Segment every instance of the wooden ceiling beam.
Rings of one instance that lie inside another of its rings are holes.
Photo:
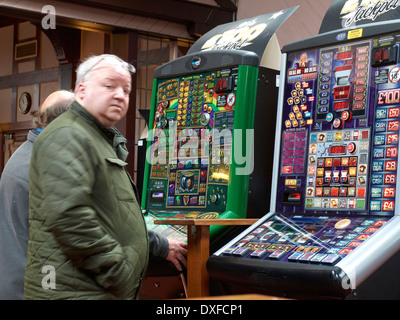
[[[230,0],[214,0],[218,6],[212,6],[190,1],[178,0],[133,0],[129,1],[121,0],[114,0],[111,2],[107,0],[59,0],[64,2],[73,3],[83,6],[95,7],[112,11],[143,16],[186,24],[190,34],[196,37],[200,36],[217,26],[225,23],[232,22],[236,14],[237,8]]]

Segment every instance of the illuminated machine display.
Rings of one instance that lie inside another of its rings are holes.
[[[295,297],[384,298],[399,298],[398,286],[400,282],[398,273],[400,240],[398,165],[400,111],[399,10],[397,1],[364,1],[358,6],[358,1],[335,1],[325,16],[319,35],[283,47],[273,179],[270,211],[255,224],[210,256],[207,267],[211,277],[223,285],[226,290],[258,292]],[[342,29],[347,23],[351,27]]]
[[[156,83],[153,91],[157,93],[155,100],[155,111],[149,120],[153,125],[153,137],[148,146],[148,162],[145,175],[143,205],[146,209],[148,221],[155,218],[239,218],[245,216],[249,178],[248,174],[238,175],[239,166],[234,157],[235,149],[234,139],[241,139],[244,143],[247,137],[241,135],[244,130],[253,128],[258,66],[259,60],[256,55],[248,52],[211,52],[185,56],[158,70],[155,75]],[[156,227],[158,231],[162,228],[162,233],[186,241],[186,230],[175,227]],[[195,69],[196,73],[177,75],[160,78],[162,70],[176,67],[184,72],[187,67]],[[235,136],[235,129],[243,129],[237,131],[241,136]]]
[[[197,41],[186,55],[162,66],[155,70],[147,152],[142,201],[149,229],[157,231],[169,237],[186,241],[186,227],[174,226],[170,227],[152,224],[153,219],[184,218],[194,219],[209,218],[245,218],[249,207],[258,205],[249,199],[248,194],[251,189],[255,196],[267,187],[264,182],[272,176],[272,154],[261,148],[256,148],[255,153],[259,153],[261,158],[268,162],[269,166],[253,170],[254,166],[253,150],[254,140],[253,129],[260,132],[261,137],[272,137],[275,132],[274,127],[266,127],[260,120],[269,114],[275,117],[277,112],[273,102],[277,97],[276,77],[279,67],[275,69],[260,66],[263,54],[270,39],[280,25],[295,10],[289,9],[276,14],[270,14],[231,23],[215,28]],[[213,237],[222,229],[211,227],[210,236]],[[272,140],[270,148],[274,148]]]

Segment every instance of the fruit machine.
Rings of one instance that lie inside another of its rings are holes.
[[[156,93],[156,108],[149,121],[153,125],[146,156],[150,158],[145,173],[146,177],[142,202],[147,211],[146,218],[219,218],[238,218],[244,216],[246,209],[246,196],[249,176],[234,174],[240,170],[237,162],[233,161],[235,149],[234,138],[243,139],[233,135],[237,129],[236,134],[240,134],[253,126],[257,75],[258,56],[244,51],[236,53],[208,52],[204,54],[187,55],[182,59],[178,59],[164,68],[183,69],[187,66],[196,68],[196,73],[177,75],[159,78],[154,89]],[[179,228],[169,228],[161,233],[186,241],[186,231]],[[224,59],[230,63],[224,64]]]
[[[335,1],[323,20],[329,25],[320,27],[325,31],[316,36],[286,45],[283,50],[277,118],[274,163],[270,210],[260,220],[216,251],[208,260],[207,266],[210,277],[216,281],[225,294],[232,292],[253,292],[298,298],[385,299],[400,298],[398,266],[400,262],[399,137],[400,113],[399,9],[390,1],[363,1],[357,6],[358,1]]]
[[[184,218],[192,219],[211,218],[244,218],[248,215],[255,214],[254,210],[247,211],[249,206],[258,205],[248,199],[249,192],[257,193],[261,188],[270,187],[272,174],[272,157],[274,126],[265,126],[261,120],[268,115],[275,117],[278,89],[275,81],[280,68],[274,69],[261,65],[263,54],[272,35],[294,10],[293,8],[276,13],[269,14],[233,22],[217,27],[199,39],[190,49],[187,55],[170,62],[155,70],[152,102],[143,189],[142,204],[149,229],[154,230],[168,237],[186,241],[186,227],[155,225],[153,219]],[[254,148],[255,130],[264,140],[269,139],[270,149]],[[213,241],[223,233],[223,226],[210,226],[210,236]],[[265,160],[261,166],[254,165],[254,153],[260,153]],[[270,205],[264,200],[264,209]]]

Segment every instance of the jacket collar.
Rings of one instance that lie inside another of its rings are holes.
[[[37,129],[33,129],[29,131],[27,136],[27,140],[33,143],[39,134],[40,133]]]
[[[103,125],[91,114],[81,105],[76,101],[74,101],[71,107],[71,111],[85,120],[90,123],[92,123],[97,127],[99,131],[114,149],[119,159],[125,161],[129,153],[126,147],[127,139],[113,126],[108,128]]]

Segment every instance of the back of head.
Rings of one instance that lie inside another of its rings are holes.
[[[75,95],[71,92],[66,90],[58,90],[49,95],[42,104],[38,111],[36,115],[35,123],[37,128],[44,128],[51,122],[60,115],[66,111],[70,108],[75,99]]]

